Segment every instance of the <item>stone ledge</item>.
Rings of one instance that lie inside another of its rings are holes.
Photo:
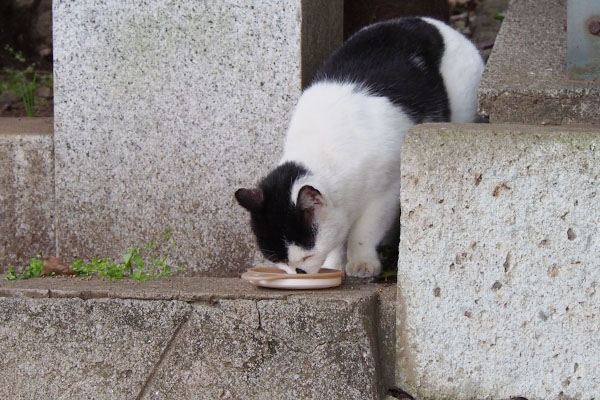
[[[510,122],[540,124],[569,124],[573,123],[600,124],[600,83],[577,81],[568,79],[566,63],[566,0],[516,0],[511,3],[496,40],[495,46],[487,64],[479,89],[479,111],[490,119],[491,123]]]
[[[281,291],[256,288],[237,278],[171,277],[145,283],[126,280],[111,282],[99,279],[63,278],[40,278],[21,281],[0,281],[0,351],[5,362],[0,379],[7,384],[0,386],[0,398],[27,398],[31,397],[76,399],[93,397],[97,399],[128,398],[134,399],[297,398],[338,399],[341,392],[347,399],[380,399],[386,377],[393,376],[393,366],[381,362],[380,354],[393,352],[394,312],[395,286],[344,282],[341,288],[318,291]],[[382,337],[388,350],[378,342]]]
[[[124,279],[112,281],[99,278],[79,277],[51,277],[12,281],[0,280],[0,296],[4,297],[59,298],[79,298],[84,300],[101,298],[114,299],[159,300],[174,300],[188,302],[209,302],[215,299],[223,299],[256,300],[269,299],[284,300],[291,296],[308,296],[330,300],[335,299],[344,299],[348,297],[369,295],[388,286],[379,284],[366,284],[358,282],[344,282],[341,288],[321,290],[278,290],[254,287],[242,279],[198,276],[172,276],[141,283],[130,279]]]
[[[406,135],[402,155],[401,232],[398,281],[397,357],[398,385],[419,398],[467,400],[472,399],[502,400],[521,396],[531,400],[590,399],[600,394],[600,374],[597,367],[600,348],[597,335],[600,325],[598,285],[600,281],[600,162],[600,132],[591,128],[480,124],[476,125],[428,124],[410,130]]]
[[[0,136],[27,135],[53,135],[54,128],[53,125],[53,118],[49,117],[18,118],[12,118],[2,117],[0,120]]]
[[[54,201],[53,118],[0,118],[0,233],[0,273],[4,272],[9,264],[20,270],[30,257],[40,254],[55,254],[54,225]]]

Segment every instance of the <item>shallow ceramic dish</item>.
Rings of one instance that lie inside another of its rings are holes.
[[[256,286],[271,288],[288,289],[314,289],[331,288],[341,285],[343,272],[339,270],[322,268],[317,274],[288,274],[284,271],[275,267],[252,267],[242,275],[242,279],[246,280]]]

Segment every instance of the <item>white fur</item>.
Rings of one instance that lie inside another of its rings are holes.
[[[292,188],[292,201],[296,201],[300,189],[305,185],[313,186],[323,194],[324,204],[317,214],[318,232],[315,247],[309,251],[289,245],[288,252],[289,265],[314,274],[324,263],[329,267],[343,268],[343,249],[349,236],[347,273],[351,275],[370,276],[378,273],[380,268],[375,248],[387,230],[397,212],[400,183],[400,166],[399,157],[403,135],[412,124],[409,118],[386,98],[371,96],[355,85],[330,82],[322,82],[311,87],[304,92],[296,108],[291,121],[281,163],[288,161],[299,162],[314,174],[299,179]],[[377,171],[377,178],[373,179],[373,171]]]
[[[445,50],[441,61],[440,72],[444,80],[449,100],[451,112],[451,122],[471,122],[476,118],[477,96],[477,91],[480,79],[484,69],[484,63],[476,47],[460,33],[442,22],[431,18],[421,18],[426,22],[436,27],[444,39]]]
[[[319,82],[305,91],[298,102],[289,127],[281,163],[292,161],[304,165],[312,174],[299,179],[293,186],[291,196],[293,203],[297,200],[300,189],[307,184],[317,189],[323,197],[323,204],[315,214],[318,230],[314,248],[307,250],[294,245],[288,246],[289,271],[299,267],[309,273],[316,273],[321,266],[342,269],[345,263],[347,275],[364,277],[373,276],[380,272],[381,266],[375,249],[393,223],[399,211],[400,175],[400,152],[404,133],[413,124],[406,114],[386,98],[373,96],[355,84],[330,82]],[[451,120],[457,122],[473,121],[475,114],[476,93],[483,64],[474,46],[460,34],[440,22],[426,18],[424,20],[438,28],[443,37],[446,48],[441,63],[440,72],[445,81],[451,110]],[[423,62],[415,58],[414,63]]]

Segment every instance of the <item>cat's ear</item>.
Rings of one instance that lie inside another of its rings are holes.
[[[257,188],[253,189],[246,189],[242,188],[235,192],[235,197],[238,202],[241,206],[245,208],[249,211],[254,211],[262,207],[264,199],[263,191]]]
[[[313,217],[323,208],[325,202],[322,194],[318,190],[311,186],[305,184],[300,190],[298,194],[297,204],[303,212],[304,211],[307,220],[312,221]]]

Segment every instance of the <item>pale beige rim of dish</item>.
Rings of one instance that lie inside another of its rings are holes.
[[[317,274],[287,274],[286,272],[275,267],[261,266],[251,268],[242,275],[242,279],[246,280],[256,286],[286,289],[314,289],[335,287],[341,285],[343,272],[339,270],[322,268]]]

